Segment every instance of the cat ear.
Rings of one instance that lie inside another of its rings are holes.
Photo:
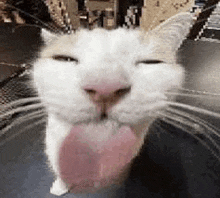
[[[58,37],[56,34],[49,31],[45,29],[42,29],[41,32],[41,36],[43,40],[46,44],[49,44],[50,43]]]
[[[185,13],[180,13],[170,18],[155,28],[151,33],[156,36],[159,37],[159,40],[163,41],[163,44],[168,45],[174,50],[176,51],[180,46],[188,34],[194,22],[192,14],[187,12],[183,12]]]

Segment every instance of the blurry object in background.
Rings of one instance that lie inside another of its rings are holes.
[[[70,32],[79,28],[80,27],[91,29],[98,27],[101,27],[107,29],[113,29],[121,26],[125,26],[128,28],[135,28],[140,26],[142,29],[147,30],[152,29],[168,18],[180,12],[191,11],[195,13],[195,21],[198,16],[197,24],[191,32],[189,38],[194,40],[199,35],[199,37],[219,38],[219,7],[214,12],[206,24],[206,22],[219,0],[70,0],[37,0],[39,1],[31,0],[0,0],[0,22],[11,22],[17,24],[25,23],[28,24],[36,24],[47,29],[48,24],[56,29],[66,32]],[[205,29],[204,32],[200,30]]]
[[[220,37],[220,5],[219,0],[137,0],[59,0],[41,0],[37,1],[33,0],[0,0],[0,22],[9,22],[15,24],[33,24],[56,31],[72,32],[80,27],[91,29],[98,27],[100,27],[111,30],[121,26],[129,28],[135,28],[140,26],[143,29],[147,31],[152,29],[170,17],[180,12],[189,11],[194,13],[196,22],[191,31],[188,38],[193,40],[202,38],[202,40],[212,39],[214,41],[218,41]]]
[[[100,23],[101,25],[103,24],[103,27],[106,29],[112,29],[116,28],[116,19],[114,10],[111,8],[106,8],[103,15],[103,23]]]
[[[154,0],[83,0],[77,1],[78,5],[80,18],[80,24],[87,28],[92,29],[96,27],[103,27],[106,29],[113,29],[119,26],[125,26],[129,28],[133,28],[141,26],[145,30],[151,29],[155,27],[160,23],[172,16],[180,12],[188,11],[194,4],[194,0],[171,0],[173,1],[161,0],[156,1]],[[63,0],[64,2],[68,0]],[[73,28],[77,29],[78,27]]]
[[[216,42],[220,42],[220,2],[219,2],[214,10],[211,14],[206,24],[206,28],[203,31],[200,37],[201,37],[201,40],[207,40],[212,42],[212,41]]]
[[[11,22],[11,20],[12,19],[8,18],[6,11],[5,13],[5,6],[6,8],[5,3],[6,0],[1,0],[0,3],[0,23],[5,23],[3,22],[7,23],[5,22]]]
[[[44,27],[46,27],[42,24],[45,23],[49,24],[49,23],[53,24],[53,22],[49,14],[48,9],[46,5],[43,0],[0,0],[0,18],[5,18],[1,21],[0,19],[0,22],[11,22],[17,24],[24,24],[22,23],[29,24],[35,24]]]
[[[117,27],[117,20],[118,4],[118,0],[104,0],[106,1],[100,0],[87,0],[85,1],[84,2],[84,10],[86,10],[88,17],[88,25],[89,29],[92,29],[96,27],[103,27],[107,29],[113,29]]]
[[[196,1],[196,5],[194,6],[194,10],[199,10],[199,14],[196,22],[191,30],[190,34],[189,34],[188,38],[193,40],[197,40],[202,38],[202,40],[207,40],[207,39],[211,41],[211,40],[219,42],[217,39],[220,39],[219,33],[220,27],[220,4],[219,0],[211,0],[203,1],[205,0],[201,1]]]
[[[74,0],[71,1],[71,2],[67,0],[46,0],[45,2],[48,8],[49,13],[53,21],[59,28],[64,29],[64,31],[70,31],[73,29],[77,29],[79,26],[78,6],[78,2]]]
[[[82,1],[78,1],[78,7],[80,7],[79,11],[80,15],[80,22],[81,26],[86,27],[90,29],[92,29],[96,27],[102,27],[106,29],[112,29],[116,28],[120,26],[127,26],[128,28],[132,27],[131,28],[139,26],[139,19],[141,15],[141,9],[143,5],[143,0],[90,0],[84,1],[86,0],[80,0]]]
[[[145,0],[144,3],[144,5],[142,9],[142,15],[140,23],[141,28],[145,29],[146,31],[150,30],[154,28],[161,23],[172,16],[180,12],[182,12],[189,11],[195,3],[194,0]]]
[[[6,0],[0,0],[0,23],[12,23],[23,24],[25,22],[19,15],[17,11],[13,11],[8,9],[5,3],[6,3]]]
[[[69,31],[78,29],[80,26],[85,28],[92,29],[96,27],[103,27],[107,29],[111,29],[116,28],[116,17],[118,6],[118,0],[74,0],[70,1],[66,0],[45,0],[51,17],[58,27],[63,28],[68,32]]]
[[[137,6],[130,6],[128,10],[127,11],[127,15],[125,17],[125,26],[129,27],[130,28],[134,28],[140,26],[141,9],[141,8]]]
[[[143,5],[143,0],[76,0],[41,0],[37,1],[33,0],[0,0],[0,10],[1,22],[12,22],[16,24],[26,23],[27,24],[38,24],[45,28],[45,24],[51,24],[61,30],[68,32],[68,31],[78,29],[80,26],[86,28],[92,29],[96,27],[102,27],[108,29],[113,29],[119,26],[123,26],[124,24],[128,27],[139,26],[139,21],[141,14],[141,9]]]
[[[113,29],[119,26],[125,26],[129,28],[134,28],[140,26],[146,30],[151,29],[155,27],[160,23],[172,16],[180,12],[188,11],[194,4],[194,0],[171,0],[173,1],[161,0],[156,1],[154,0],[93,0],[73,0],[72,4],[78,4],[74,7],[78,7],[78,11],[73,9],[69,10],[69,11],[64,9],[64,13],[67,11],[70,21],[72,25],[73,29],[77,29],[80,25],[87,28],[92,29],[96,27],[102,27],[106,29]],[[67,5],[69,1],[67,0],[62,0],[63,4]],[[75,23],[75,19],[76,21],[78,16],[80,20],[80,23]],[[75,16],[72,18],[76,18],[72,21],[71,16]],[[51,14],[51,9],[49,8]]]

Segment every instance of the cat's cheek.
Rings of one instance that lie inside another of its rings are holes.
[[[179,64],[175,64],[173,65],[169,65],[169,69],[167,71],[167,76],[169,73],[169,77],[170,79],[168,81],[171,88],[173,87],[176,88],[181,87],[183,85],[185,78],[185,72],[184,68],[180,65]]]
[[[34,63],[33,77],[35,85],[35,87],[36,87],[38,91],[40,96],[43,97],[45,93],[45,90],[50,79],[49,79],[51,76],[51,72],[50,74],[47,68],[46,69],[44,64],[48,62],[46,62],[41,60],[38,60],[38,61]]]
[[[135,73],[133,77],[133,82],[138,86],[139,92],[144,91],[150,93],[150,92],[161,91],[161,92],[166,91],[174,87],[178,87],[181,86],[184,80],[184,70],[180,65],[176,64],[173,65],[169,64],[148,65],[146,65],[142,64]]]
[[[33,76],[32,78],[34,79],[33,84],[34,86],[37,90],[40,97],[42,97],[44,94],[44,81],[42,77],[41,77],[39,73],[41,72],[34,70]]]

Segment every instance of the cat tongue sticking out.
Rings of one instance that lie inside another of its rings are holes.
[[[96,125],[94,124],[74,126],[71,131],[62,144],[59,155],[60,155],[59,162],[61,177],[69,187],[72,192],[76,192],[95,191],[111,184],[116,184],[123,173],[123,171],[134,156],[133,148],[136,142],[136,138],[130,127],[124,126],[119,127],[110,121]],[[103,133],[103,137],[99,136]]]

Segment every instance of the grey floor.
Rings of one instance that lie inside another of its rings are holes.
[[[102,193],[76,197],[109,198],[152,198],[213,198],[220,198],[220,162],[201,144],[183,131],[179,130],[172,126],[158,120],[152,127],[143,149],[140,155],[134,162],[128,179],[122,188],[114,192],[110,190]],[[32,125],[28,121],[11,129],[10,134],[16,134],[21,131],[19,135],[11,139],[5,143],[1,138],[0,145],[0,197],[5,198],[52,198],[57,196],[50,195],[49,189],[54,177],[46,165],[46,158],[43,152],[44,145],[43,144],[45,125],[40,125],[25,131],[25,127]],[[186,41],[180,50],[180,61],[184,64],[187,73],[186,88],[211,92],[220,93],[220,44],[215,43]],[[11,25],[0,26],[0,60],[11,63],[17,63],[28,62],[35,56],[39,46],[40,41],[38,31],[34,29],[26,28],[13,30]],[[214,97],[199,97],[195,98],[189,97],[178,97],[179,101],[220,112],[220,107],[219,96]],[[0,66],[0,82],[15,71],[4,66]],[[206,115],[204,119],[220,129],[220,124],[219,120]],[[66,198],[74,197],[73,193],[62,196]],[[220,140],[215,139],[220,145]],[[206,141],[206,137],[202,137]]]

